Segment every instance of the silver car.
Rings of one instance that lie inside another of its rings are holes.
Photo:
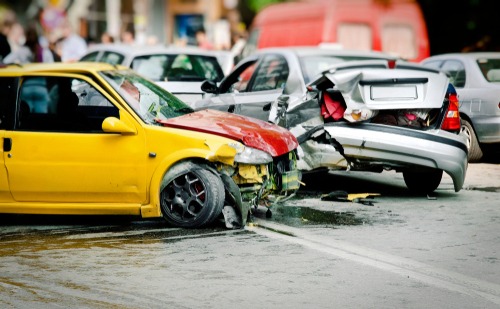
[[[359,171],[381,172],[387,170],[402,172],[406,185],[410,190],[421,193],[431,193],[439,186],[444,171],[451,176],[456,193],[462,188],[468,164],[465,138],[459,134],[460,121],[456,94],[446,75],[436,70],[398,60],[383,54],[313,48],[287,48],[263,49],[239,62],[233,71],[219,84],[207,81],[202,85],[202,89],[209,94],[205,99],[195,102],[192,106],[196,109],[212,108],[250,116],[278,124],[290,130],[299,139],[299,168],[303,171],[315,171],[326,168]]]
[[[103,62],[115,65],[123,65],[131,68],[140,74],[152,80],[165,89],[187,103],[200,99],[203,94],[200,88],[201,83],[207,79],[220,82],[231,65],[228,61],[232,60],[229,52],[204,50],[194,47],[169,47],[160,45],[156,46],[127,45],[123,44],[97,44],[90,47],[80,61]]]
[[[500,52],[475,52],[473,53],[455,53],[443,54],[429,57],[421,62],[425,66],[439,69],[447,73],[457,92],[460,104],[460,110],[462,122],[462,132],[467,138],[467,144],[469,151],[469,162],[479,162],[487,150],[489,145],[499,145],[500,141]]]

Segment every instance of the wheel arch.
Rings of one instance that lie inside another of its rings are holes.
[[[149,204],[141,207],[141,216],[145,218],[148,217],[158,217],[162,216],[161,212],[160,201],[161,183],[165,175],[173,168],[179,165],[186,164],[204,164],[208,166],[212,166],[210,161],[206,159],[211,152],[195,149],[190,151],[182,151],[171,154],[163,158],[161,162],[156,167],[149,182]]]

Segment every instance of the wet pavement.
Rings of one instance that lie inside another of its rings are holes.
[[[360,308],[498,308],[500,303],[500,210],[498,203],[500,166],[496,164],[478,164],[470,166],[463,191],[455,194],[451,179],[445,178],[433,197],[409,195],[401,176],[394,174],[339,174],[305,177],[306,185],[297,197],[272,208],[272,218],[266,218],[264,208],[257,209],[252,223],[242,230],[226,230],[221,222],[209,228],[189,230],[168,227],[162,220],[142,220],[134,217],[0,216],[0,308],[7,308],[225,308],[330,308],[335,307]],[[320,201],[319,196],[331,190],[331,184],[350,193],[369,192],[379,193],[373,206],[349,202]]]

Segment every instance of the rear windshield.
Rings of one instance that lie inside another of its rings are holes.
[[[477,63],[482,73],[486,79],[490,82],[500,82],[500,59],[493,59],[481,58],[477,60]]]
[[[382,58],[359,56],[350,56],[316,55],[310,56],[302,56],[300,60],[302,68],[304,80],[306,84],[308,83],[315,77],[322,72],[328,69],[333,65],[344,62],[348,61],[369,60],[379,60]]]
[[[219,82],[224,76],[223,71],[216,57],[199,55],[177,54],[160,54],[158,55],[148,55],[136,57],[131,64],[131,68],[140,74],[154,81],[196,81],[213,80]]]

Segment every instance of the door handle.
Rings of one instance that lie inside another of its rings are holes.
[[[3,151],[7,152],[10,151],[11,151],[12,147],[12,142],[11,138],[4,138],[3,141]]]

